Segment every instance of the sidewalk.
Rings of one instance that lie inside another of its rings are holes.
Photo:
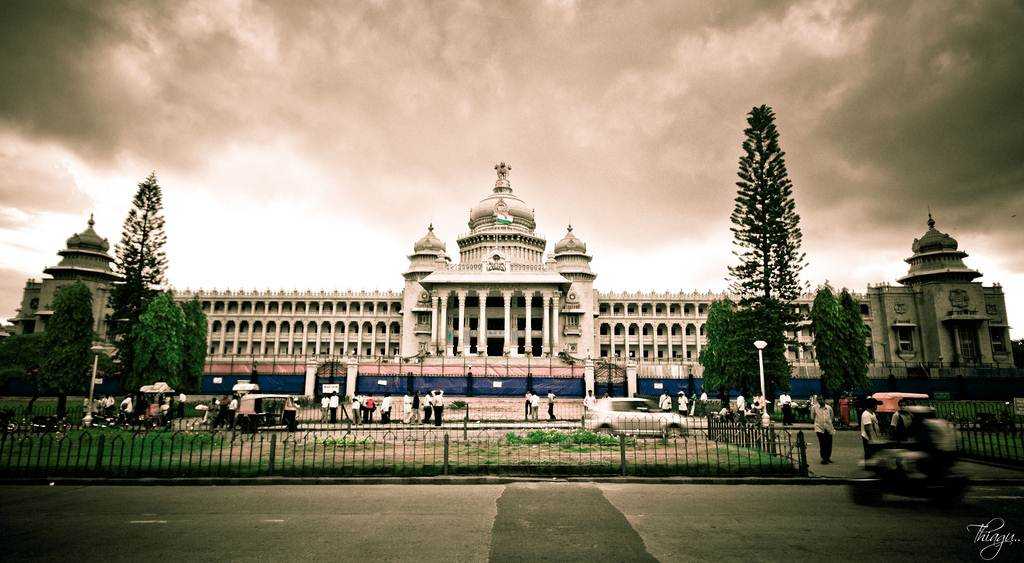
[[[863,447],[859,431],[840,431],[836,433],[833,441],[832,464],[822,465],[817,439],[813,431],[804,429],[804,433],[807,444],[807,453],[810,475],[820,477],[849,478],[865,477],[866,473],[859,467],[859,462],[863,460]],[[964,460],[957,463],[957,469],[973,479],[991,479],[1024,478],[1024,469],[1005,468]]]

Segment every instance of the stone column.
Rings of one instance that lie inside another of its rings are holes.
[[[308,360],[306,366],[304,384],[304,396],[307,398],[313,398],[315,390],[317,363],[315,360]]]
[[[355,358],[349,358],[346,367],[346,377],[345,394],[349,399],[355,395],[357,386],[358,362]]]
[[[552,317],[552,353],[554,354],[559,351],[559,335],[560,331],[559,318],[559,304],[560,296],[556,293],[552,299],[553,312]]]
[[[431,314],[431,340],[430,351],[437,353],[438,337],[438,321],[439,297],[435,296],[431,298],[432,309]]]
[[[356,342],[356,357],[362,355],[362,348],[361,348],[363,332],[363,321],[357,321],[358,325],[357,337]]]
[[[225,345],[226,335],[226,330],[227,322],[222,320],[220,338],[220,342],[218,350],[220,355],[226,355]]]
[[[543,306],[542,337],[542,353],[547,354],[551,352],[549,335],[550,333],[550,317],[549,312],[551,301],[551,295],[547,293],[542,294]]]
[[[449,346],[447,331],[448,323],[448,312],[447,307],[448,303],[449,293],[445,292],[441,302],[441,321],[439,327],[441,339],[443,343],[441,352],[448,356],[452,356],[452,351]]]
[[[701,336],[700,331],[701,325],[697,325],[695,328],[696,345],[696,349],[695,353],[698,360],[701,352]]]
[[[320,349],[320,330],[322,327],[318,324],[317,332],[314,334],[315,338],[314,349],[314,355],[319,357]]]
[[[609,329],[610,334],[610,339],[609,358],[614,359],[615,357],[615,340],[614,342],[615,334],[615,329],[618,323],[612,323]]]
[[[525,302],[525,333],[526,331],[524,352],[532,355],[532,325],[531,327],[532,292],[528,290],[529,291],[524,292]]]
[[[670,323],[667,327],[667,355],[670,363],[673,359],[672,332],[673,327]]]
[[[637,362],[633,360],[628,360],[626,366],[627,397],[634,397],[637,391]]]
[[[469,348],[466,336],[465,323],[465,308],[467,292],[464,290],[460,290],[457,295],[458,299],[458,325],[459,345],[463,355],[465,356],[469,354]]]
[[[253,333],[253,327],[251,322],[248,326],[246,342],[247,344],[247,350],[250,355],[255,355],[252,347]]]
[[[511,305],[512,291],[506,290],[502,292],[504,303],[504,352],[511,354]]]
[[[630,324],[627,322],[624,328],[624,359],[629,360],[630,356],[629,354],[630,348],[629,348]]]
[[[336,342],[337,332],[337,323],[331,323],[331,333],[328,355],[332,357],[335,353]]]
[[[477,351],[478,355],[486,355],[487,351],[486,316],[486,308],[487,290],[478,290],[479,307]]]

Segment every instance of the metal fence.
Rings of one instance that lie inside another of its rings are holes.
[[[641,427],[619,432],[594,432],[583,428],[559,429],[478,430],[454,427],[407,428],[296,432],[275,431],[258,433],[165,431],[131,432],[116,429],[37,433],[21,432],[0,435],[0,474],[11,477],[96,476],[113,477],[306,476],[489,474],[616,475],[792,475],[806,472],[805,454],[800,454],[788,436],[747,441],[736,439],[737,434],[718,428],[716,441],[707,429],[683,428],[672,432],[646,431]]]

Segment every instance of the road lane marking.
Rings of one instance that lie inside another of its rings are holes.
[[[165,520],[134,520],[128,522],[131,524],[165,524],[168,522]]]
[[[286,520],[282,519],[264,519],[263,522],[268,523],[282,523]]]

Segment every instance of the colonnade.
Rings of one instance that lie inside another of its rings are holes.
[[[456,352],[462,355],[487,354],[487,339],[494,331],[487,329],[488,314],[487,297],[496,294],[501,297],[503,316],[501,335],[503,341],[502,352],[514,356],[533,351],[534,321],[534,304],[539,300],[541,307],[541,354],[548,354],[559,351],[560,292],[553,290],[533,290],[511,289],[483,290],[456,289],[436,291],[431,300],[431,353],[453,356]],[[467,312],[467,303],[471,293],[477,297],[478,303],[476,338],[474,347]],[[512,328],[518,317],[519,311],[525,315],[525,327],[521,330]],[[521,297],[526,301],[522,307],[514,306],[515,297]],[[449,315],[449,302],[453,297],[455,310]],[[524,337],[523,351],[519,350],[518,337]],[[449,335],[448,327],[451,323],[454,328]],[[458,342],[458,350],[454,349],[456,335]]]

